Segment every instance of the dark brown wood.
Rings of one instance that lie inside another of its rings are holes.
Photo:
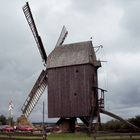
[[[98,85],[97,70],[99,66],[100,68],[100,62],[96,60],[96,56],[91,41],[85,41],[87,42],[82,42],[64,45],[60,46],[61,47],[56,47],[48,57],[47,65],[48,77],[48,117],[52,118],[57,117],[69,117],[67,118],[76,117],[89,117],[91,122],[94,119],[91,119],[99,114],[97,114],[98,110],[98,88],[97,90]]]
[[[80,65],[74,66],[49,69],[48,72],[48,116],[51,117],[73,117],[88,116],[90,115],[91,107],[96,107],[97,105],[96,99],[97,94],[94,90],[94,86],[97,86],[97,82],[95,77],[96,77],[95,69],[93,65],[89,64],[85,65]]]

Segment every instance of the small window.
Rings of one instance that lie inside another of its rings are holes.
[[[78,71],[80,70],[76,69],[76,73],[80,72]]]

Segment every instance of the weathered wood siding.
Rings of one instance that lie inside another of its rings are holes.
[[[74,117],[85,116],[89,116],[90,111],[94,101],[96,99],[92,99],[91,97],[94,93],[94,87],[97,82],[97,80],[95,70],[93,65],[89,64],[85,65],[82,65],[72,66],[57,68],[48,69],[48,115],[50,118],[55,117]]]

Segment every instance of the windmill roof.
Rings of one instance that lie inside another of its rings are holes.
[[[69,44],[63,45],[57,47],[52,51],[48,57],[47,63],[47,67],[48,69],[50,68],[61,67],[75,65],[86,64],[90,64],[97,65],[97,62],[93,46],[91,41],[87,41],[85,42],[81,42]]]

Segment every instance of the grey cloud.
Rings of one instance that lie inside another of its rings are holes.
[[[114,109],[118,107],[119,106],[121,106],[121,108],[130,108],[135,106],[139,106],[140,92],[140,87],[139,82],[140,84],[139,74],[140,68],[138,64],[137,66],[137,59],[139,58],[139,54],[138,54],[135,56],[133,56],[130,52],[129,56],[127,53],[120,53],[122,54],[116,57],[117,53],[113,58],[112,64],[109,64],[108,74],[108,80],[109,84],[108,88],[109,94],[107,94],[107,99],[110,101],[107,101],[107,104],[111,106],[112,104],[112,109]],[[114,57],[116,59],[113,59]]]
[[[136,0],[130,3],[132,4],[127,7],[125,12],[124,13],[123,19],[122,21],[122,25],[128,32],[131,36],[137,37],[138,36],[139,38],[140,34],[140,31],[137,29],[139,29],[140,21],[139,17],[138,19],[140,11],[139,9],[140,1],[138,1]]]
[[[75,10],[75,11],[87,14],[93,14],[97,12],[98,11],[102,10],[102,9],[107,3],[107,1],[102,0],[98,1],[94,0],[88,0],[86,1],[82,0],[84,1],[78,0],[77,1],[73,1],[72,5]]]

